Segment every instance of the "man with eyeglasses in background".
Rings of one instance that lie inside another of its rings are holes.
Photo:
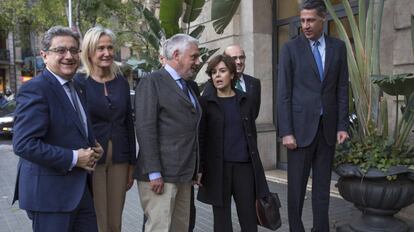
[[[248,97],[250,97],[252,104],[251,104],[254,108],[254,114],[256,119],[260,111],[261,97],[261,85],[260,80],[244,73],[246,58],[244,50],[238,45],[230,45],[224,50],[223,55],[229,56],[233,58],[236,64],[237,73],[239,78],[236,82],[236,88],[243,91],[247,93]],[[210,82],[207,82],[205,88],[203,92],[203,96],[210,94],[214,89]]]
[[[79,65],[79,35],[68,28],[57,26],[48,30],[43,37],[41,55],[46,65],[45,70],[38,76],[21,86],[16,98],[17,104],[15,115],[13,146],[15,154],[20,157],[18,165],[18,173],[13,202],[18,199],[20,208],[25,210],[32,221],[32,227],[34,232],[51,232],[62,231],[66,232],[79,231],[98,232],[89,180],[90,174],[94,169],[97,161],[102,155],[103,149],[96,141],[92,133],[90,123],[85,112],[84,92],[77,90],[72,83],[72,79]]]

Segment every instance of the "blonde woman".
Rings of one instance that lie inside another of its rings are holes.
[[[95,208],[99,230],[101,232],[116,232],[121,231],[122,213],[125,200],[126,191],[130,189],[133,184],[132,172],[136,159],[135,137],[128,82],[121,74],[117,66],[114,62],[114,45],[115,37],[112,31],[98,26],[88,30],[83,39],[81,59],[84,67],[85,74],[78,74],[75,78],[76,83],[80,85],[85,91],[88,111],[91,120],[93,131],[97,139],[104,149],[104,153],[97,165],[93,174],[93,188]]]

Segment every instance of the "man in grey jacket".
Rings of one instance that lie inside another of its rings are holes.
[[[198,125],[201,115],[201,110],[195,94],[187,85],[186,81],[191,77],[199,62],[198,41],[190,36],[182,34],[177,34],[169,39],[165,47],[165,66],[159,70],[142,79],[137,86],[135,104],[136,132],[140,149],[135,175],[138,182],[138,186],[142,208],[147,219],[145,223],[145,231],[188,231],[190,212],[191,185],[198,171]]]

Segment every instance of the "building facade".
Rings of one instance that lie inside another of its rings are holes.
[[[15,93],[17,89],[17,79],[20,74],[20,70],[19,65],[22,62],[20,49],[15,46],[15,42],[13,33],[11,32],[6,33],[0,29],[0,94],[4,94],[8,88]]]

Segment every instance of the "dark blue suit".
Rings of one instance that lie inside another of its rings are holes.
[[[280,54],[278,73],[278,121],[279,137],[292,135],[296,138],[297,148],[293,150],[288,150],[288,211],[290,232],[305,232],[301,218],[309,172],[312,167],[312,191],[313,225],[314,231],[323,232],[329,231],[329,218],[328,213],[331,172],[337,134],[338,131],[347,131],[348,127],[348,70],[346,54],[346,48],[344,42],[329,36],[325,35],[326,53],[324,73],[321,81],[316,62],[312,53],[309,40],[301,35],[283,45]]]
[[[63,223],[57,219],[49,221],[51,231],[57,228],[61,231],[76,231],[78,220],[75,214],[81,206],[93,205],[88,188],[87,181],[89,175],[86,170],[75,167],[70,171],[73,155],[73,150],[84,148],[93,147],[95,141],[88,121],[88,137],[85,132],[79,118],[62,86],[53,74],[46,70],[38,76],[21,87],[16,99],[17,103],[15,114],[15,119],[13,143],[14,151],[20,158],[14,200],[19,200],[20,208],[27,210],[30,217],[39,212],[43,213],[68,215],[71,221],[68,228],[58,226]],[[92,225],[88,231],[93,231],[95,222],[92,216],[92,221],[85,222]],[[85,110],[83,93],[77,92]]]

